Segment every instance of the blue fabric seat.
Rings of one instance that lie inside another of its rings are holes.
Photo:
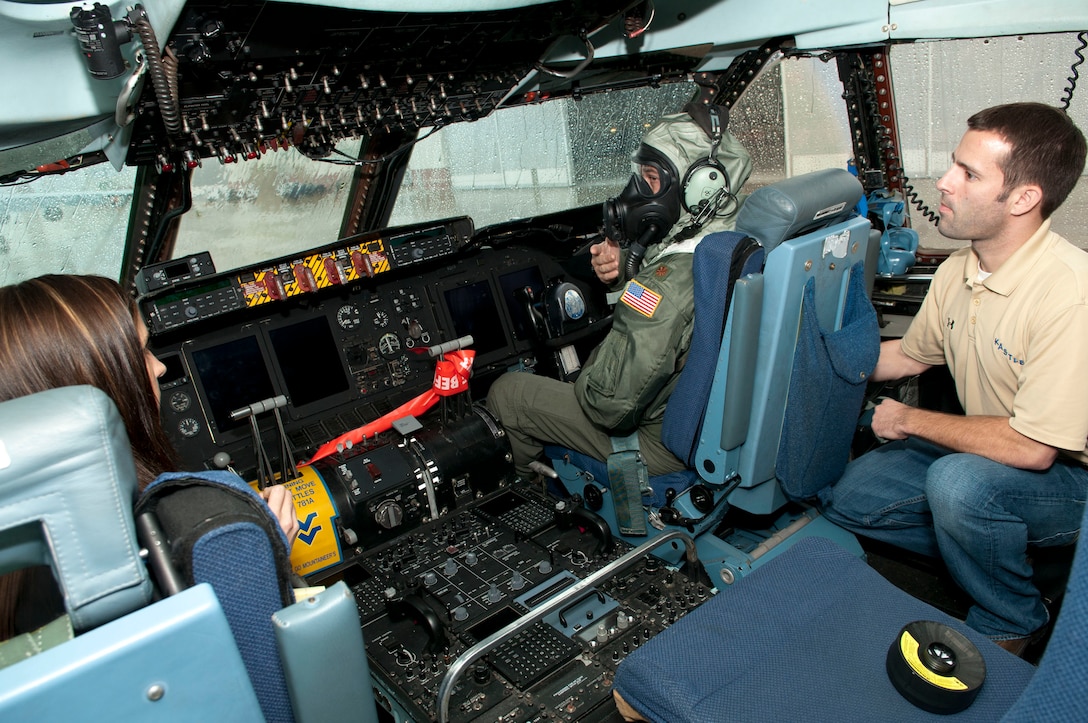
[[[0,573],[32,565],[50,565],[64,600],[77,637],[0,670],[0,720],[152,720],[169,722],[199,719],[264,720],[218,600],[208,585],[191,588],[174,598],[151,605],[153,585],[140,553],[133,508],[137,476],[125,427],[110,398],[92,386],[72,386],[50,390],[0,403]],[[148,693],[156,685],[166,694],[156,698]]]
[[[695,452],[723,339],[736,282],[745,275],[760,272],[765,250],[744,233],[724,231],[708,235],[697,247],[693,255],[693,279],[696,305],[691,346],[680,378],[668,404],[663,422],[662,439],[668,449],[690,466],[694,465]],[[698,473],[690,468],[684,471],[649,477],[649,483],[653,493],[646,501],[654,507],[665,506],[667,490],[678,494],[700,481]],[[604,462],[574,450],[548,445],[544,454],[550,459],[561,459],[603,483],[608,484],[607,467]]]
[[[257,493],[235,475],[221,470],[195,473],[172,473],[161,475],[145,491],[137,506],[138,513],[156,514],[174,553],[175,567],[188,585],[209,583],[219,598],[266,719],[288,723],[294,719],[283,667],[276,646],[272,615],[293,602],[286,539]]]
[[[763,563],[709,534],[731,506],[759,516],[781,514],[789,499],[803,499],[810,487],[845,465],[866,382],[879,350],[879,331],[865,282],[874,275],[879,238],[870,233],[870,222],[853,211],[863,194],[859,181],[844,169],[826,169],[759,188],[744,203],[737,218],[737,231],[711,235],[698,244],[693,261],[696,302],[692,346],[663,418],[662,442],[690,467],[686,473],[650,479],[652,494],[642,498],[652,527],[678,523],[697,538],[704,567],[717,567],[726,581]],[[605,464],[569,450],[553,447],[544,450],[569,493],[587,492],[586,484],[598,488],[584,497],[602,500],[599,513],[617,533]],[[775,519],[772,535],[785,526],[835,537],[861,553],[856,541],[812,511],[803,519]],[[671,497],[671,511],[659,512]],[[824,424],[830,416],[842,424]]]
[[[899,590],[857,558],[824,539],[808,538],[717,596],[630,655],[617,669],[614,688],[649,720],[676,723],[716,720],[880,720],[1063,721],[1088,721],[1088,698],[1083,692],[1084,673],[1088,666],[1088,537],[1079,538],[1065,598],[1038,669],[1008,653],[962,623]],[[978,647],[986,663],[986,678],[974,703],[959,714],[941,717],[915,708],[890,685],[884,666],[886,651],[903,625],[916,620],[937,620],[958,629]]]
[[[173,550],[172,565],[188,585],[210,584],[220,602],[266,721],[273,723],[309,723],[348,718],[365,723],[376,723],[376,711],[369,684],[359,684],[370,676],[354,595],[342,581],[308,600],[295,603],[286,537],[266,504],[250,486],[234,474],[221,471],[163,474],[148,487],[137,506],[138,513],[155,513]]]

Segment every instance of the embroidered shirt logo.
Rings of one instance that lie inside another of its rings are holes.
[[[1024,366],[1025,360],[1016,356],[1013,352],[1006,348],[999,338],[994,338],[994,344],[998,351],[1012,363],[1017,365]]]
[[[952,330],[954,327],[955,321],[953,318],[949,317],[946,320],[946,325],[949,330]]]
[[[651,318],[662,298],[660,295],[635,281],[630,281],[624,291],[620,301],[646,317]]]

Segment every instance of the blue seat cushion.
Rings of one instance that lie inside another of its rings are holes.
[[[679,459],[693,468],[711,388],[718,369],[719,357],[735,284],[738,279],[761,270],[764,258],[763,250],[754,240],[742,233],[728,231],[711,234],[702,240],[694,252],[693,265],[693,281],[696,301],[691,344],[683,370],[670,397],[663,417],[662,442]]]
[[[958,621],[893,586],[862,561],[825,538],[809,537],[737,582],[636,650],[618,667],[613,688],[650,721],[676,723],[722,720],[817,720],[821,721],[948,720],[917,708],[898,693],[888,679],[885,664],[888,648],[904,625],[915,620],[932,620],[948,624],[968,637],[982,652],[987,668],[987,678],[972,706],[951,718],[996,721],[1011,707],[1030,680],[1035,669]]]

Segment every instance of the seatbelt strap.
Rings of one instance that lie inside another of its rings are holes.
[[[646,519],[642,504],[642,495],[651,491],[649,484],[647,467],[639,450],[638,430],[625,437],[610,437],[614,452],[608,457],[607,466],[609,482],[613,497],[618,529],[621,535],[630,536],[647,536]]]

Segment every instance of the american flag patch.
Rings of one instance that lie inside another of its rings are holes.
[[[653,291],[635,281],[630,281],[625,289],[620,301],[647,317],[652,317],[662,297]]]

